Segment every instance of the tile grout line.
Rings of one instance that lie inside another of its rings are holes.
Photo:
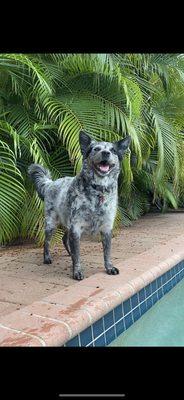
[[[39,336],[33,335],[29,333],[19,330],[14,328],[8,327],[0,323],[0,327],[4,329],[5,329],[16,332],[17,333],[22,333],[20,334],[25,335],[38,340],[38,341],[42,343],[43,344],[41,345],[45,347],[46,345],[45,341]]]
[[[107,345],[106,333],[105,335],[106,332],[105,327],[104,315],[102,318],[103,327],[104,331],[105,345]]]
[[[40,318],[47,319],[51,321],[56,322],[60,324],[62,324],[66,326],[68,330],[70,337],[71,339],[72,335],[72,330],[70,326],[65,322],[54,318],[48,317],[41,315],[33,313],[32,314],[32,315],[37,317]],[[25,313],[24,314],[29,315],[31,314],[24,311],[21,312]]]

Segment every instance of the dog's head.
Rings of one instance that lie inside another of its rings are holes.
[[[111,143],[109,142],[97,142],[90,137],[86,132],[81,131],[79,135],[79,140],[82,154],[84,160],[87,160],[88,164],[94,171],[98,176],[103,177],[107,175],[111,174],[112,171],[119,171],[120,162],[129,146],[131,141],[131,137],[129,136],[119,141]]]

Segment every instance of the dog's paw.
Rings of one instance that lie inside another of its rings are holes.
[[[76,280],[83,280],[84,278],[84,274],[80,271],[78,271],[74,273],[73,278]]]
[[[50,256],[46,257],[44,259],[44,264],[52,264],[52,260]]]
[[[106,270],[107,274],[114,275],[119,274],[119,270],[115,267],[113,266],[111,267]]]

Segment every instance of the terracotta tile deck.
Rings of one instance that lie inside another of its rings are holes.
[[[74,283],[68,287],[35,301],[19,310],[0,317],[0,346],[61,346],[70,339],[107,313],[109,311],[122,302],[169,269],[178,262],[184,259],[184,235],[182,234],[174,238],[159,245],[157,244],[148,250],[140,254],[135,255],[126,260],[116,262],[121,274],[114,276],[109,276],[101,269],[96,273],[79,282]],[[16,285],[15,280],[10,286]]]

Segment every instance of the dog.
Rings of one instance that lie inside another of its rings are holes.
[[[74,177],[65,177],[53,181],[49,171],[39,164],[31,164],[28,170],[29,176],[34,183],[38,194],[45,204],[45,230],[44,253],[44,263],[48,265],[52,263],[49,247],[50,240],[57,225],[61,224],[66,230],[62,240],[65,247],[72,259],[73,267],[73,278],[81,281],[84,277],[81,267],[80,258],[80,238],[83,233],[92,234],[101,234],[104,257],[104,264],[106,272],[113,275],[118,274],[119,270],[113,266],[110,258],[111,248],[111,240],[112,230],[117,209],[118,197],[118,178],[120,171],[120,163],[131,142],[131,137],[128,136],[121,140],[112,143],[108,142],[98,142],[91,138],[88,133],[81,131],[79,135],[79,139],[80,147],[83,158],[82,168],[79,174]]]

